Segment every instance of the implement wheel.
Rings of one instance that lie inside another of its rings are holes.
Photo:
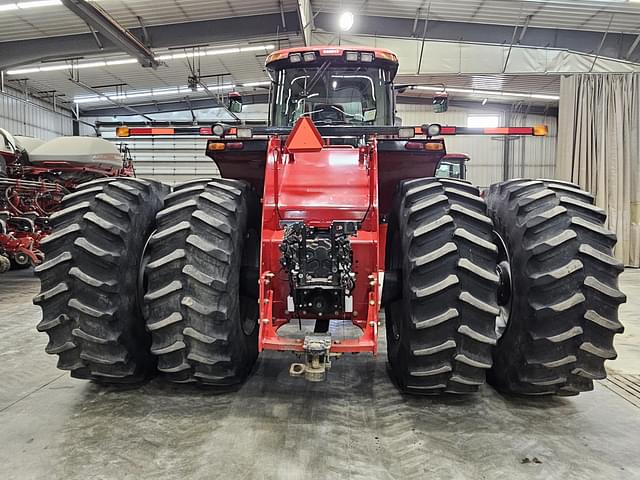
[[[158,215],[158,227],[149,244],[146,281],[145,310],[146,324],[153,340],[151,351],[158,359],[158,368],[169,381],[181,383],[193,382],[220,387],[239,385],[249,374],[258,356],[258,316],[259,210],[257,196],[246,182],[222,179],[190,181],[178,187],[167,197],[164,208]]]
[[[34,269],[41,282],[41,292],[33,301],[42,307],[43,318],[36,328],[50,335],[46,353],[58,355],[58,368],[71,371],[71,376],[106,383],[134,383],[144,379],[154,371],[154,359],[149,353],[150,338],[145,330],[137,290],[141,258],[145,242],[155,227],[155,214],[161,207],[163,197],[169,192],[169,187],[155,182],[132,178],[114,178],[84,183],[75,192],[64,197],[59,210],[51,216],[52,233],[41,242],[46,261]]]
[[[427,178],[402,182],[397,192],[389,226],[386,269],[395,285],[385,283],[384,294],[388,357],[393,378],[402,391],[415,394],[472,393],[485,381],[485,371],[491,367],[491,349],[496,343],[495,320],[499,312],[496,298],[499,278],[496,272],[497,248],[493,241],[493,224],[486,214],[486,207],[476,188],[462,180]]]
[[[604,362],[617,356],[612,344],[614,335],[624,330],[618,319],[618,306],[625,301],[625,296],[618,288],[618,277],[624,266],[611,254],[616,242],[616,236],[605,228],[606,218],[604,211],[593,205],[593,197],[574,184],[549,180],[512,180],[491,186],[487,198],[487,204],[498,234],[504,240],[510,263],[510,307],[502,323],[505,327],[494,353],[494,364],[489,375],[490,382],[502,391],[519,394],[542,395],[548,394],[571,395],[593,389],[593,380],[606,378]]]

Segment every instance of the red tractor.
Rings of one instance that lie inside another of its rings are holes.
[[[14,136],[0,128],[0,207],[0,273],[12,267],[21,268],[39,264],[43,260],[39,242],[49,233],[49,216],[58,206],[64,194],[68,193],[81,183],[98,178],[133,175],[133,167],[129,155],[123,156],[113,144],[101,139],[86,137],[59,137],[46,143],[29,137]]]
[[[59,356],[58,366],[75,377],[110,383],[137,382],[158,371],[170,381],[226,388],[245,381],[262,350],[296,353],[301,360],[291,365],[290,374],[320,381],[334,360],[346,353],[376,354],[383,306],[391,377],[403,392],[418,394],[474,393],[487,377],[500,390],[513,393],[573,395],[592,388],[593,379],[605,378],[604,360],[615,358],[613,335],[622,331],[617,312],[625,298],[616,285],[622,266],[611,254],[616,241],[593,197],[572,183],[550,180],[511,180],[493,185],[483,200],[477,188],[462,179],[435,178],[436,168],[446,153],[441,134],[457,133],[435,124],[412,127],[394,127],[394,78],[399,62],[391,51],[358,47],[308,47],[273,52],[265,62],[272,80],[269,127],[213,126],[207,149],[223,178],[193,180],[171,188],[149,180],[118,178],[86,182],[62,200],[62,208],[52,216],[53,233],[42,242],[47,260],[36,269],[43,287],[35,300],[44,313],[38,329],[50,335],[46,351]],[[124,134],[173,134],[173,130],[123,129]],[[346,323],[358,335],[339,335]]]

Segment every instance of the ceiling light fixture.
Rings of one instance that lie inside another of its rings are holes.
[[[200,50],[201,51],[184,52],[172,54],[164,54],[155,57],[155,59],[159,61],[207,56],[211,56],[242,53],[258,51],[264,51],[273,50],[276,46],[269,44],[271,45],[267,45],[244,47],[238,47],[218,49]]]
[[[135,98],[152,97],[166,95],[172,95],[192,93],[191,87],[186,86],[163,89],[156,89],[118,93],[113,92],[100,95],[77,97],[74,98],[74,104],[98,103],[112,101],[121,101]],[[210,91],[215,91],[230,90],[236,88],[236,85],[230,84],[224,85],[210,85],[206,87]],[[201,86],[197,88],[197,92],[204,92],[205,88]]]
[[[267,85],[271,84],[271,82],[267,80],[268,81],[260,81],[245,83],[240,85],[240,86],[245,87],[267,86]]]
[[[556,95],[551,95],[531,93],[523,93],[503,91],[480,90],[457,88],[447,88],[443,89],[450,93],[458,93],[474,95],[481,95],[485,97],[491,96],[492,97],[498,96],[499,97],[516,97],[538,99],[558,101],[560,97]],[[413,89],[437,92],[443,91],[442,87],[420,86],[414,86]]]
[[[349,11],[345,11],[340,15],[339,22],[339,26],[342,31],[347,31],[351,29],[353,25],[354,21],[354,15]]]
[[[50,65],[34,67],[29,67],[6,71],[6,75],[20,75],[43,72],[60,71],[72,68],[77,69],[94,68],[123,65],[128,64],[134,64],[138,62],[135,58],[128,57],[121,59],[74,64],[70,63]],[[221,55],[235,53],[242,53],[260,51],[264,52],[275,49],[275,45],[270,44],[255,46],[228,48],[170,54],[165,54],[154,57],[156,60],[161,61],[213,55]]]
[[[106,93],[102,95],[94,95],[75,97],[74,103],[79,104],[100,103],[114,101],[121,101],[135,98],[152,97],[168,95],[177,95],[193,93],[193,90],[187,86],[182,86],[178,87],[174,87],[117,93],[115,92]],[[269,85],[271,81],[257,81],[240,84],[207,85],[206,89],[210,91],[218,91],[231,90],[237,88],[248,88]],[[202,86],[198,86],[196,92],[204,92],[205,88]]]
[[[5,4],[0,6],[0,12],[5,11],[12,11],[24,9],[36,8],[40,7],[57,6],[62,5],[62,2],[59,0],[37,0],[35,1],[29,1],[13,3]]]

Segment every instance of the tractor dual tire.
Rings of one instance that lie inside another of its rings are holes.
[[[36,328],[50,336],[45,352],[58,355],[58,368],[70,371],[72,377],[92,380],[102,383],[138,383],[154,371],[154,359],[149,353],[150,338],[145,330],[139,303],[138,282],[141,257],[147,239],[155,227],[155,215],[162,205],[163,197],[170,191],[169,187],[156,182],[132,178],[110,178],[81,184],[74,192],[64,197],[58,211],[51,216],[52,233],[41,242],[45,261],[34,269],[41,282],[41,292],[33,300],[42,308],[43,318]]]
[[[388,357],[393,380],[402,391],[414,394],[473,393],[485,382],[485,373],[491,366],[491,351],[496,342],[495,319],[498,313],[497,300],[498,276],[496,272],[497,248],[493,241],[493,224],[486,214],[486,206],[477,188],[462,180],[435,178],[407,180],[399,185],[389,223],[386,260],[386,270],[395,272],[401,279],[400,291],[385,306]]]
[[[618,276],[623,270],[623,264],[615,259],[612,252],[616,242],[615,234],[606,229],[606,213],[594,205],[593,197],[574,184],[550,180],[543,181],[519,179],[492,185],[486,198],[489,211],[499,235],[503,238],[509,253],[511,269],[511,313],[505,330],[494,351],[494,363],[488,379],[499,390],[509,393],[533,395],[573,395],[593,389],[593,380],[606,378],[604,362],[617,356],[612,343],[614,335],[624,330],[618,319],[618,306],[625,301],[625,296],[618,288]]]
[[[150,239],[146,271],[145,315],[147,328],[152,337],[151,351],[158,359],[158,369],[168,380],[178,383],[193,383],[227,389],[243,382],[250,373],[258,355],[258,297],[257,290],[259,254],[259,206],[257,196],[247,182],[223,179],[209,179],[192,181],[175,187],[174,192],[166,198],[164,209],[157,214],[157,230]],[[253,271],[253,284],[246,289],[240,275],[246,271]]]

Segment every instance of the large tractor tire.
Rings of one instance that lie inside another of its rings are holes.
[[[396,293],[390,301],[386,281],[384,293],[388,356],[393,379],[402,391],[415,394],[472,393],[485,382],[485,371],[491,367],[491,351],[496,342],[495,319],[498,313],[497,300],[498,276],[496,272],[497,248],[493,241],[493,224],[486,214],[486,206],[477,189],[463,180],[427,178],[402,182],[396,194],[394,208],[389,221],[386,269],[396,280]]]
[[[489,380],[498,389],[509,393],[535,395],[573,395],[593,389],[593,380],[606,378],[604,362],[617,356],[612,343],[614,335],[624,330],[618,319],[618,307],[627,298],[618,288],[618,277],[624,266],[612,256],[617,237],[606,228],[606,214],[593,204],[593,197],[569,182],[525,180],[519,179],[492,185],[487,196],[487,204],[497,231],[504,241],[510,265],[510,288],[505,330],[496,347]]]
[[[195,383],[225,388],[241,384],[250,373],[257,358],[258,310],[259,216],[258,199],[247,182],[222,179],[191,181],[177,187],[166,199],[164,208],[157,216],[158,228],[150,240],[146,270],[147,291],[144,310],[147,328],[153,339],[151,351],[158,359],[158,369],[168,380],[179,383]]]
[[[115,178],[93,181],[80,185],[76,191],[64,197],[59,210],[51,216],[53,231],[41,244],[46,260],[34,270],[41,280],[41,291],[33,301],[42,307],[43,318],[36,329],[49,335],[46,353],[58,355],[58,368],[70,371],[72,377],[93,380],[103,383],[135,383],[144,379],[154,370],[154,359],[149,353],[150,338],[144,328],[139,299],[139,273],[142,254],[147,239],[155,228],[155,216],[170,188],[159,183],[133,178]]]

